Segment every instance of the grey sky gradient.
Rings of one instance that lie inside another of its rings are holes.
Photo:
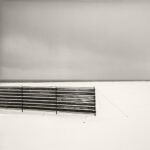
[[[19,2],[3,2],[1,20],[0,25],[2,25],[1,29],[3,33],[1,35],[0,68],[0,79],[21,80],[26,80],[30,79],[45,80],[150,80],[150,3],[122,3],[82,2],[36,2]]]

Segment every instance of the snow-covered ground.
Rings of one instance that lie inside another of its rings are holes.
[[[43,84],[46,86],[75,86],[80,87],[91,86],[95,86],[96,90],[96,108],[97,112],[96,116],[79,114],[61,113],[56,114],[52,112],[25,111],[24,113],[14,110],[0,110],[0,150],[70,150],[150,150],[150,141],[149,143],[150,135],[150,82],[72,82],[51,82],[49,83],[32,83],[32,86],[42,86]],[[31,83],[12,83],[16,86],[20,85],[31,85]],[[0,87],[1,85],[5,86],[13,84],[11,83],[0,83]]]

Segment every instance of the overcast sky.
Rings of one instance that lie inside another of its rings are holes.
[[[113,2],[109,3],[99,2],[50,2],[46,1],[42,2],[24,2],[26,1],[19,2],[6,2],[2,4],[1,18],[0,22],[2,34],[1,38],[0,65],[0,79],[12,79],[19,80],[28,79],[65,80],[150,80],[150,3],[123,3]]]

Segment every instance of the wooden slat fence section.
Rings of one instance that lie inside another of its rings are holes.
[[[40,110],[47,111],[45,110],[52,111],[56,111],[56,96],[55,91],[56,89],[52,87],[23,87],[23,109],[25,110],[29,109],[28,110],[32,109],[30,110]]]
[[[8,108],[26,110],[42,110],[49,111],[64,112],[72,112],[89,113],[96,114],[95,93],[95,88],[85,87],[37,87],[33,87],[29,86],[29,87],[25,86],[19,87],[13,87],[0,86],[0,108]]]
[[[73,112],[77,112],[92,113],[96,113],[95,108],[95,89],[93,88],[78,88],[73,87],[69,88],[57,88],[57,111],[62,111]]]
[[[20,109],[22,107],[22,103],[21,98],[22,97],[21,94],[21,88],[19,87],[0,87],[0,107],[3,108],[11,108]]]

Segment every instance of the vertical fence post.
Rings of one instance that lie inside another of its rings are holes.
[[[56,116],[57,114],[57,86],[56,88]]]
[[[21,92],[22,102],[22,113],[23,111],[23,85],[21,88]]]
[[[95,117],[96,115],[96,91],[94,86],[94,96],[95,108]]]

